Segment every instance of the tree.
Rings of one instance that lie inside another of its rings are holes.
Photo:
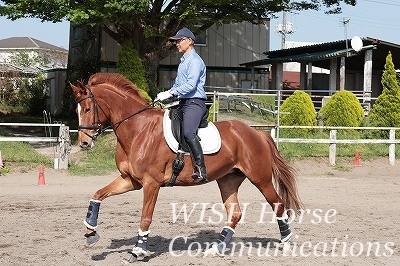
[[[396,74],[395,67],[392,60],[392,55],[393,54],[389,53],[386,58],[386,62],[384,68],[385,69],[382,75],[381,83],[383,87],[383,90],[372,107],[369,113],[369,118],[372,125],[384,127],[400,127],[400,87],[396,78]]]
[[[67,20],[79,25],[99,26],[104,30],[116,41],[120,44],[131,42],[143,61],[149,84],[156,84],[157,76],[157,68],[160,61],[172,52],[173,44],[168,42],[168,38],[176,33],[178,29],[184,26],[190,27],[197,34],[203,32],[214,24],[249,22],[258,24],[269,18],[273,18],[275,14],[284,10],[289,12],[306,9],[323,10],[327,13],[339,13],[341,3],[355,5],[357,0],[312,0],[296,1],[282,0],[278,1],[264,0],[218,0],[168,0],[99,0],[81,1],[59,0],[38,1],[26,0],[5,0],[0,3],[0,16],[5,16],[12,20],[27,17],[35,17],[44,21],[59,22],[63,20]],[[153,86],[150,90],[150,96],[155,96],[157,89]]]
[[[124,76],[130,80],[138,87],[142,94],[147,100],[151,101],[150,97],[148,96],[149,88],[145,78],[145,71],[143,67],[142,61],[139,57],[138,53],[133,47],[132,43],[128,42],[122,45],[122,49],[119,54],[119,60],[117,63],[117,72]]]

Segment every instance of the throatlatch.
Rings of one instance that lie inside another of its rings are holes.
[[[292,233],[288,222],[287,217],[278,217],[276,218],[279,226],[279,228],[281,235],[281,242],[285,242],[289,240],[292,235]]]

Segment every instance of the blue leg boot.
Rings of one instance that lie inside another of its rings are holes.
[[[93,232],[85,234],[86,240],[88,246],[92,246],[94,244],[98,241],[100,237],[98,233],[96,232],[98,215],[101,202],[101,201],[91,199],[93,200],[90,200],[87,214],[86,218],[83,222],[87,228],[93,230]]]

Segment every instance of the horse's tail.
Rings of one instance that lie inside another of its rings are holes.
[[[272,137],[267,132],[261,131],[265,136],[265,138],[269,145],[271,152],[273,177],[277,191],[284,203],[286,209],[290,209],[294,211],[298,214],[301,208],[303,208],[303,204],[300,199],[298,192],[297,183],[297,172],[280,154]],[[288,212],[289,215],[292,212]]]

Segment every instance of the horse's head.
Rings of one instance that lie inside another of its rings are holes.
[[[99,112],[99,107],[97,102],[92,92],[89,87],[85,86],[81,81],[77,81],[77,87],[70,83],[75,101],[77,103],[76,112],[78,116],[78,142],[80,147],[84,149],[88,149],[93,147],[95,142],[96,137],[100,134],[104,122],[102,118],[103,114]]]

